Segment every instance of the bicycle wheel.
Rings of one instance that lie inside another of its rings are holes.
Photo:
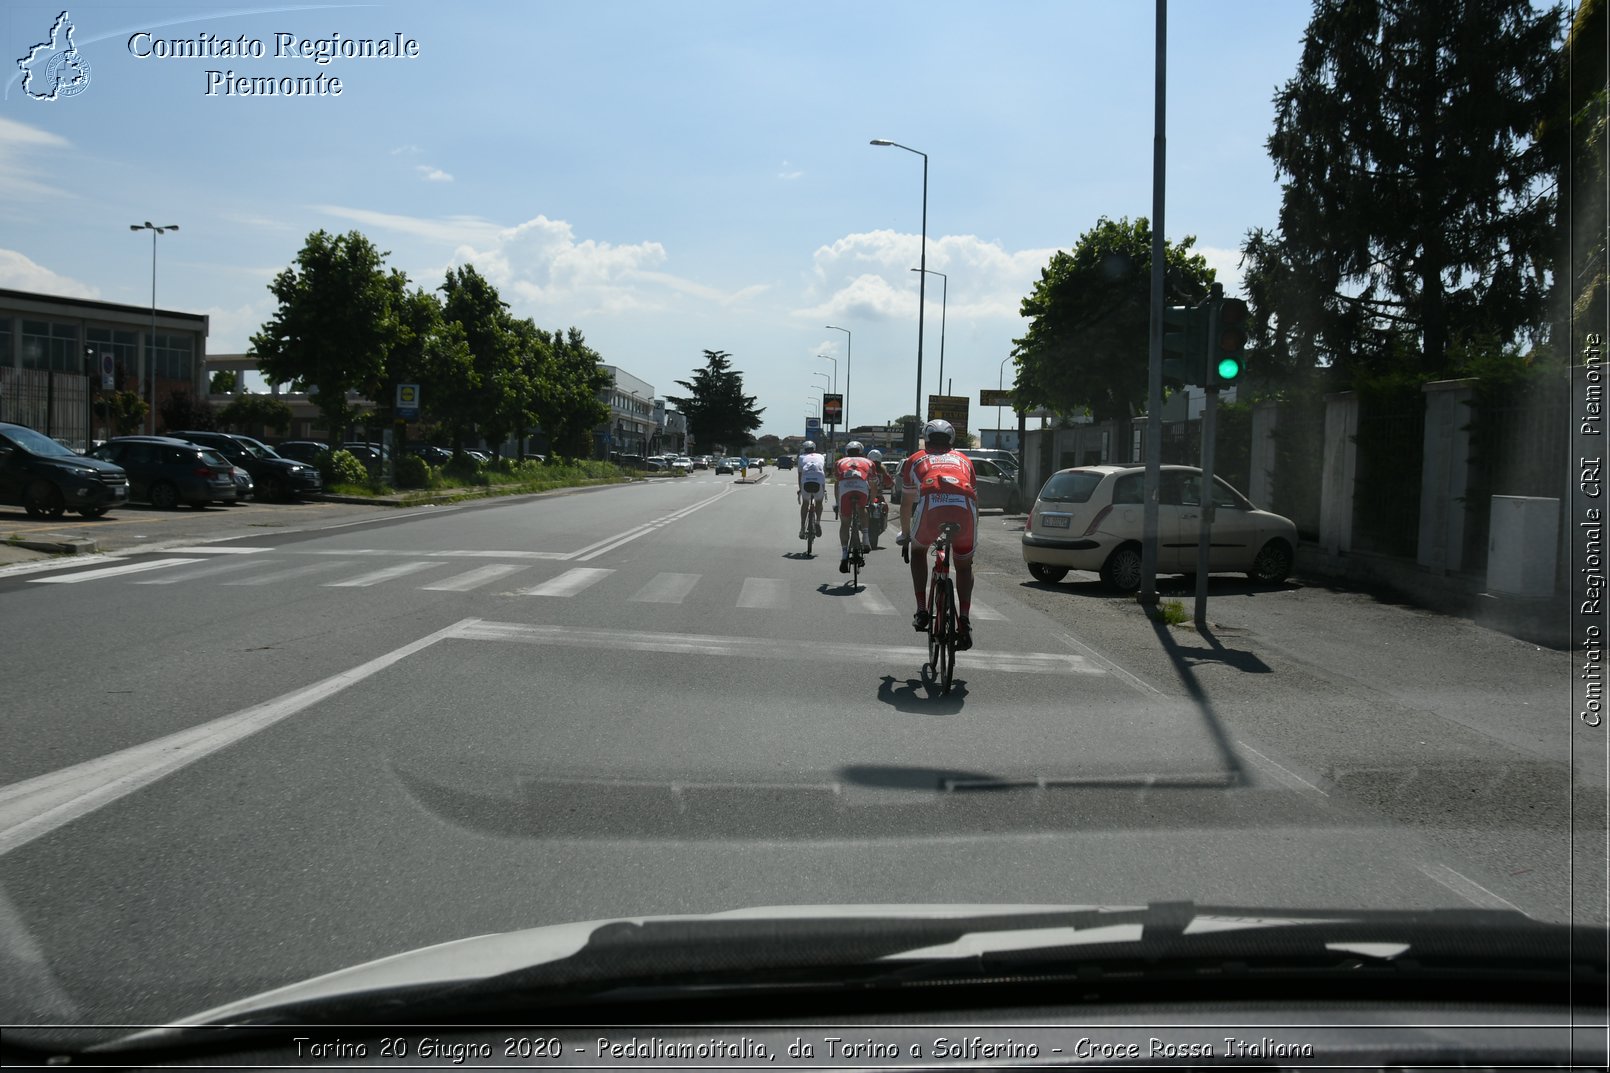
[[[807,541],[807,556],[812,557],[812,548],[814,541],[814,517],[807,515],[806,539]]]
[[[928,604],[930,619],[928,629],[928,660],[926,667],[937,681],[939,675],[940,643],[940,609],[938,605],[941,598],[940,593],[941,587],[939,578],[935,575],[930,582]]]
[[[953,680],[957,638],[959,629],[953,584],[947,576],[941,588],[942,620],[944,624],[941,634],[938,656],[939,662],[936,677],[940,683],[942,695],[951,692]]]

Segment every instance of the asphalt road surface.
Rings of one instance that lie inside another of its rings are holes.
[[[873,553],[858,590],[838,573],[834,531],[805,556],[790,474],[750,484],[706,476],[347,519],[318,530],[255,532],[83,564],[53,562],[0,573],[6,637],[0,791],[0,1021],[69,1024],[158,1022],[356,962],[465,936],[567,921],[765,905],[970,902],[1133,905],[1175,899],[1253,906],[1512,906],[1543,919],[1567,920],[1594,893],[1573,870],[1570,833],[1603,844],[1603,825],[1572,818],[1573,781],[1602,787],[1603,759],[1574,758],[1565,690],[1570,658],[1450,620],[1292,584],[1256,590],[1215,579],[1215,632],[1161,631],[1087,579],[1040,586],[1023,572],[1013,518],[983,516],[973,650],[960,656],[956,691],[943,698],[923,679],[909,577],[893,547]]]

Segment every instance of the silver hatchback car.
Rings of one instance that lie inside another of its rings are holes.
[[[1144,516],[1144,465],[1100,465],[1059,470],[1044,484],[1029,516],[1022,539],[1022,554],[1032,576],[1043,582],[1058,583],[1071,569],[1097,572],[1108,586],[1122,592],[1137,592],[1142,581],[1141,552]],[[1240,572],[1261,583],[1283,582],[1292,569],[1297,541],[1296,525],[1287,518],[1257,508],[1232,486],[1216,477],[1214,481],[1214,518],[1209,563],[1210,572]],[[1187,574],[1196,572],[1202,497],[1202,473],[1197,467],[1163,466],[1160,472],[1158,523],[1158,574]]]

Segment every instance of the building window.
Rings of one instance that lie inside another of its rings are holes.
[[[12,321],[10,317],[0,318],[0,368],[13,367],[15,360],[15,353],[12,335]]]
[[[194,338],[187,334],[157,334],[155,338],[154,356],[156,376],[160,378],[193,381],[195,365],[194,350]]]
[[[96,375],[99,375],[100,360],[109,353],[113,356],[115,369],[120,368],[126,378],[135,376],[139,370],[138,359],[139,336],[137,332],[91,327],[85,330],[85,347],[94,350],[97,361]]]

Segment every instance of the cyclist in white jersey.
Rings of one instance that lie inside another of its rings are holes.
[[[797,482],[801,509],[799,539],[805,539],[809,535],[820,537],[822,533],[820,520],[827,481],[824,456],[818,452],[813,441],[804,441],[797,463]]]

